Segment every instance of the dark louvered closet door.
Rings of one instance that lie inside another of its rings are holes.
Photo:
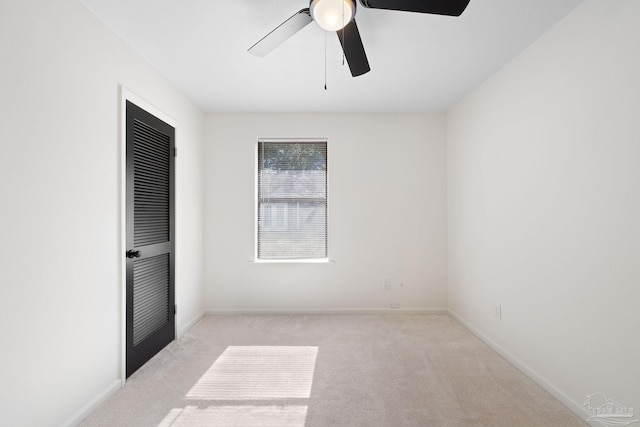
[[[127,335],[126,368],[128,377],[160,350],[175,338],[174,307],[174,146],[175,132],[174,128],[133,104],[127,101],[126,121],[127,169],[126,226],[127,234],[126,271]]]

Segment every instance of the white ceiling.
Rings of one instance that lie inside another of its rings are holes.
[[[339,41],[335,33],[326,33],[313,22],[263,59],[247,53],[247,49],[275,27],[309,3],[305,0],[82,0],[86,5],[182,92],[205,111],[260,112],[326,112],[413,112],[446,111],[585,0],[472,0],[461,17],[452,17],[370,9],[358,7],[356,18],[371,68],[369,73],[353,79],[347,65],[343,65]],[[327,88],[325,92],[325,33]]]

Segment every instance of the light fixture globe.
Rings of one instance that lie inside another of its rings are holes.
[[[356,9],[356,3],[352,0],[311,0],[310,7],[311,16],[317,23],[320,27],[327,31],[338,31],[347,25],[354,17]]]

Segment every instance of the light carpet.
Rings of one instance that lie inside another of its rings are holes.
[[[589,426],[567,408],[468,331],[448,315],[238,315],[205,317],[182,337],[168,346],[130,377],[125,387],[83,421],[80,426],[248,426],[308,427],[341,426],[523,426]]]

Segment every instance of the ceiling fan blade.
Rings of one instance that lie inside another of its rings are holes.
[[[370,67],[368,61],[360,35],[356,23],[354,19],[342,29],[336,32],[339,38],[346,59],[353,77],[357,77],[370,71]]]
[[[285,41],[312,22],[312,18],[308,7],[299,11],[281,24],[261,39],[248,49],[249,52],[257,56],[265,56]]]
[[[454,16],[460,16],[467,6],[470,0],[359,0],[364,7],[376,9],[383,9],[403,11],[424,13]]]

